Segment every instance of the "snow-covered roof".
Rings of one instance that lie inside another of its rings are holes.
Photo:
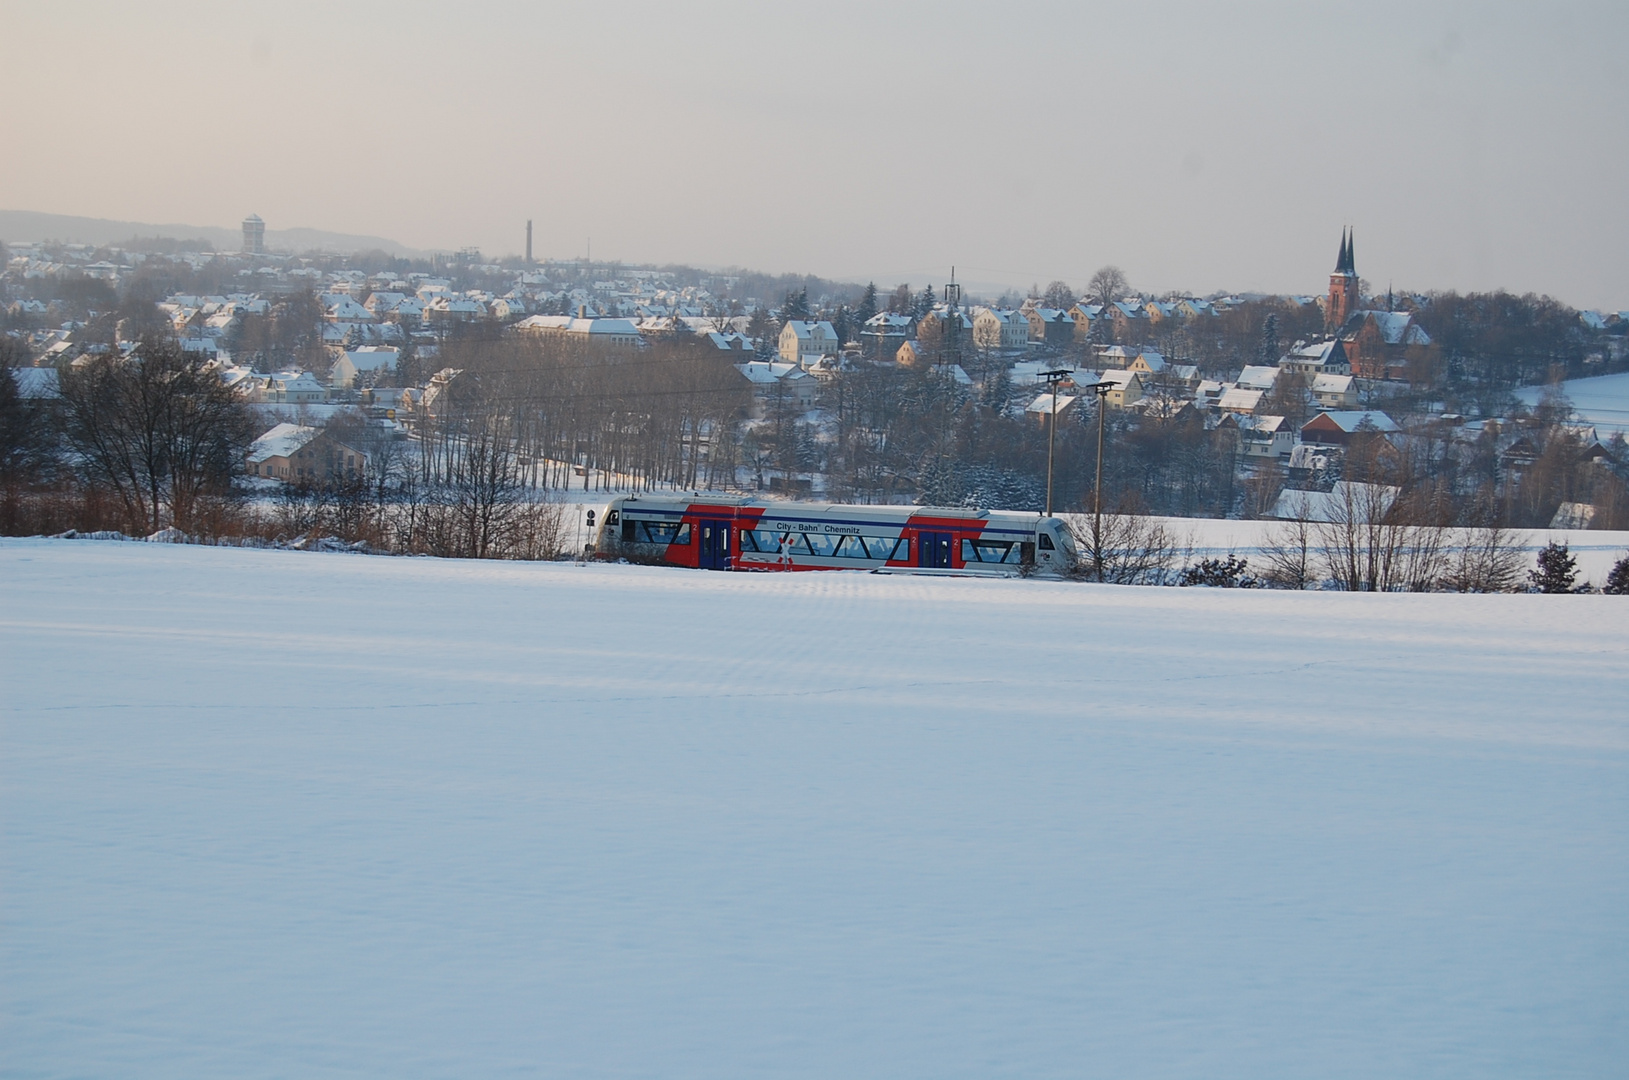
[[[1302,366],[1321,365],[1331,363],[1332,353],[1337,343],[1333,339],[1304,345],[1293,349],[1280,360],[1280,364],[1290,363]]]
[[[320,434],[320,429],[289,423],[280,423],[255,440],[248,452],[248,462],[259,463],[274,457],[289,457],[306,445]]]
[[[799,339],[810,339],[816,337],[823,337],[834,341],[837,336],[831,322],[825,321],[789,320],[784,328],[793,331]]]
[[[1284,520],[1302,520],[1327,523],[1357,518],[1360,522],[1385,514],[1398,496],[1399,487],[1337,480],[1330,492],[1285,489],[1280,494],[1271,516]]]
[[[399,358],[400,350],[389,346],[374,346],[370,345],[346,351],[346,357],[357,371],[370,371],[386,368],[394,368]]]
[[[1224,391],[1216,404],[1219,409],[1227,411],[1252,412],[1258,407],[1264,394],[1261,390],[1235,386]]]
[[[1318,419],[1326,417],[1341,430],[1349,434],[1356,431],[1367,422],[1374,430],[1382,432],[1394,432],[1400,430],[1399,426],[1384,412],[1372,410],[1327,410],[1321,412],[1308,423],[1315,423]]]
[[[35,400],[56,397],[61,389],[57,370],[53,368],[24,367],[11,369],[11,374],[21,398]]]
[[[1314,393],[1321,393],[1344,394],[1350,389],[1354,380],[1353,376],[1324,373],[1314,376],[1311,388]]]
[[[1280,368],[1270,366],[1258,365],[1252,365],[1244,368],[1239,376],[1234,382],[1237,387],[1254,390],[1271,390],[1275,384]]]
[[[1054,399],[1056,403],[1056,412],[1060,414],[1077,400],[1075,396],[1063,395],[1058,395],[1055,400],[1051,393],[1046,393],[1037,396],[1026,409],[1026,413],[1045,415],[1052,414],[1054,410]]]

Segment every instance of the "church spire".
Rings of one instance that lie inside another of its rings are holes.
[[[1349,228],[1347,233],[1346,250],[1346,264],[1344,268],[1345,272],[1355,276],[1355,231]]]
[[[1344,227],[1342,235],[1342,240],[1334,273],[1341,274],[1355,274],[1355,262],[1352,230]]]

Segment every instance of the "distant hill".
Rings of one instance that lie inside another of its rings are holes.
[[[160,237],[174,239],[205,239],[220,251],[237,251],[241,246],[241,228],[235,227],[202,226],[179,224],[157,224],[0,209],[0,240],[20,242],[55,241],[96,245],[115,244],[137,237]],[[423,257],[429,254],[382,237],[336,233],[306,228],[268,229],[265,234],[266,248],[273,251],[301,252],[316,249],[337,253],[377,249],[397,257]]]

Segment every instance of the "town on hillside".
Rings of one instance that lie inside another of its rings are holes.
[[[1629,312],[1576,311],[1546,297],[1377,290],[1361,277],[1354,233],[1343,230],[1326,283],[1304,295],[1140,295],[1115,267],[1104,267],[1078,289],[1062,282],[996,297],[971,297],[956,282],[878,287],[802,278],[530,257],[492,261],[473,250],[426,260],[266,251],[264,221],[247,217],[238,252],[167,240],[135,240],[118,247],[13,242],[3,250],[3,348],[17,407],[67,413],[66,444],[15,457],[8,483],[43,491],[85,480],[73,464],[93,376],[163,351],[238,406],[207,488],[259,494],[366,482],[380,497],[465,483],[480,460],[513,491],[707,489],[850,502],[1077,510],[1106,505],[1122,511],[1202,517],[1275,517],[1342,482],[1387,486],[1424,516],[1527,527],[1629,528],[1629,458],[1622,429],[1577,420],[1563,381],[1629,370]],[[160,520],[138,493],[122,497],[125,513]],[[1536,406],[1522,404],[1518,390],[1543,386]]]

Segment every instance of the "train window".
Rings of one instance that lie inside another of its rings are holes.
[[[744,549],[750,539],[751,545],[750,550],[771,554],[780,554],[782,538],[787,534],[769,530],[760,529],[758,530],[742,530],[742,534]]]
[[[964,538],[961,543],[961,556],[964,563],[1016,563],[1020,562],[1021,550],[1018,545],[1010,541],[983,539],[968,539]]]
[[[839,557],[857,559],[865,559],[870,557],[862,537],[850,534],[840,537],[836,549],[835,554]]]
[[[619,520],[619,511],[615,509],[610,509],[605,516],[605,524],[609,526],[617,525]]]
[[[1054,542],[1047,532],[1043,531],[1038,533],[1039,548],[1044,551],[1048,551],[1055,550]]]
[[[688,546],[691,542],[691,523],[644,521],[625,521],[623,526],[625,539],[632,529],[634,542],[665,545],[675,545]]]
[[[630,543],[637,542],[637,523],[630,519],[623,519],[621,526],[621,538],[623,542]]]
[[[812,554],[824,557],[831,557],[835,556],[842,537],[837,535],[821,534],[803,534]]]

